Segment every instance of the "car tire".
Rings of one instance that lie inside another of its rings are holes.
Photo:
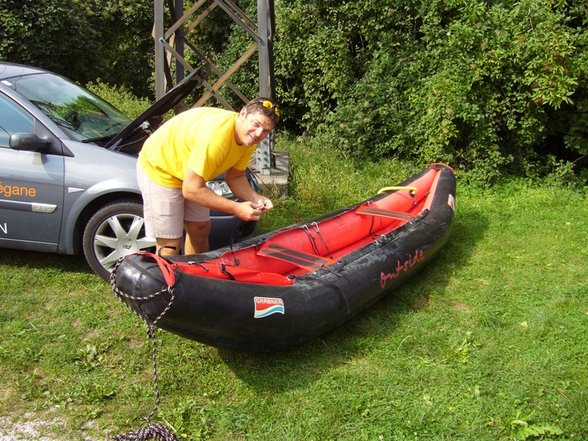
[[[91,216],[83,231],[83,250],[86,260],[93,271],[105,280],[109,280],[111,272],[118,260],[124,256],[145,250],[154,251],[155,240],[145,236],[142,204],[132,201],[124,200],[110,203],[102,207]]]

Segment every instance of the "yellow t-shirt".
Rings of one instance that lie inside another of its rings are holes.
[[[156,130],[145,142],[139,156],[139,161],[143,169],[152,180],[158,184],[166,187],[181,188],[185,171],[187,167],[207,181],[233,168],[245,170],[252,154],[255,150],[255,145],[249,147],[238,145],[235,140],[234,129],[238,114],[234,112],[216,108],[202,108],[189,109],[173,117]]]

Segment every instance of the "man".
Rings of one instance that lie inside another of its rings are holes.
[[[276,125],[279,117],[279,109],[276,103],[267,98],[259,97],[246,104],[239,113],[215,108],[193,108],[175,116],[160,127],[147,139],[139,156],[137,171],[139,186],[143,195],[146,235],[156,238],[157,252],[162,255],[175,255],[180,253],[184,228],[186,232],[184,254],[195,254],[209,251],[208,237],[210,230],[210,209],[232,213],[246,221],[257,221],[262,214],[274,208],[271,200],[259,194],[250,186],[246,176],[246,168],[257,144],[266,138]],[[226,181],[232,191],[242,202],[232,201],[216,194],[206,186],[206,182],[224,172]]]

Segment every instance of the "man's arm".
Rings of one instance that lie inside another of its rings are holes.
[[[261,211],[270,211],[273,207],[271,200],[257,193],[250,185],[246,175],[246,171],[233,168],[230,168],[225,174],[226,181],[234,195],[240,199],[246,201],[250,201],[256,203],[261,209]]]
[[[245,202],[236,202],[218,195],[208,188],[204,179],[190,169],[186,169],[182,189],[183,196],[187,199],[212,209],[234,214],[246,221],[258,220],[263,210],[259,208],[257,203],[249,199],[245,199]],[[247,182],[245,177],[245,184],[250,188]],[[238,193],[234,193],[239,197]]]

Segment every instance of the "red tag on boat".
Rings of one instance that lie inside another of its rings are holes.
[[[254,297],[254,318],[263,318],[276,313],[285,314],[284,303],[282,299],[278,298],[258,297]]]

